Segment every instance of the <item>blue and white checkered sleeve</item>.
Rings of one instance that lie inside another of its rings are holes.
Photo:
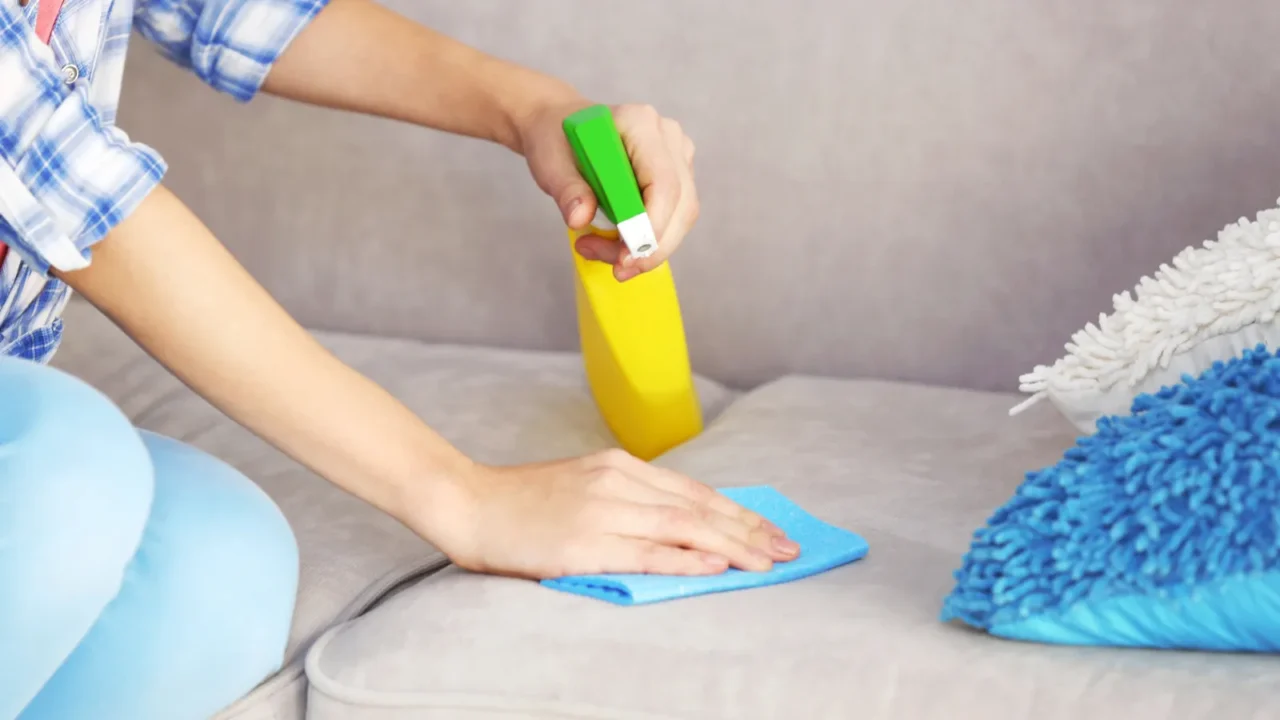
[[[326,4],[328,0],[139,0],[135,6],[134,25],[141,35],[157,45],[163,54],[178,64],[191,70],[208,85],[241,101],[248,101],[257,93],[272,66],[294,38]]]
[[[166,167],[158,154],[146,146],[130,142],[125,133],[106,123],[88,102],[85,88],[67,88],[48,48],[39,41],[18,11],[18,3],[0,3],[0,239],[35,269],[46,274],[51,267],[68,272],[88,266],[89,248],[125,218],[161,180]]]

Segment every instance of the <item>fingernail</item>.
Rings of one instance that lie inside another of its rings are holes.
[[[571,221],[576,208],[582,204],[582,198],[575,198],[570,201],[565,209],[565,215],[568,220]]]
[[[722,571],[728,569],[728,560],[722,556],[709,553],[702,553],[702,559],[705,565],[709,568]]]
[[[771,543],[775,551],[786,556],[791,557],[798,555],[800,548],[798,544],[791,540],[779,537],[775,537]]]
[[[598,261],[599,257],[594,248],[588,247],[583,247],[578,250],[580,256],[587,260]]]

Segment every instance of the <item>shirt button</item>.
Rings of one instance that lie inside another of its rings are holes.
[[[80,69],[74,64],[66,64],[61,70],[63,77],[64,83],[68,85],[72,85],[80,78]]]

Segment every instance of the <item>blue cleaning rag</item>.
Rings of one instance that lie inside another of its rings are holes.
[[[776,525],[802,547],[799,557],[789,562],[775,564],[772,570],[762,573],[731,569],[719,575],[693,577],[638,574],[607,574],[570,576],[541,581],[544,586],[565,592],[588,596],[621,605],[638,605],[713,593],[779,584],[818,574],[859,559],[868,552],[869,546],[859,535],[828,524],[814,517],[768,485],[723,489],[722,493],[739,504],[760,514]]]

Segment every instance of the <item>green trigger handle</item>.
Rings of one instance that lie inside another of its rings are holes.
[[[642,195],[629,157],[613,119],[612,111],[605,105],[595,105],[573,113],[562,122],[565,135],[575,155],[579,171],[592,189],[602,212],[618,229],[631,254],[636,257],[647,257],[656,249],[656,240],[644,206]]]

